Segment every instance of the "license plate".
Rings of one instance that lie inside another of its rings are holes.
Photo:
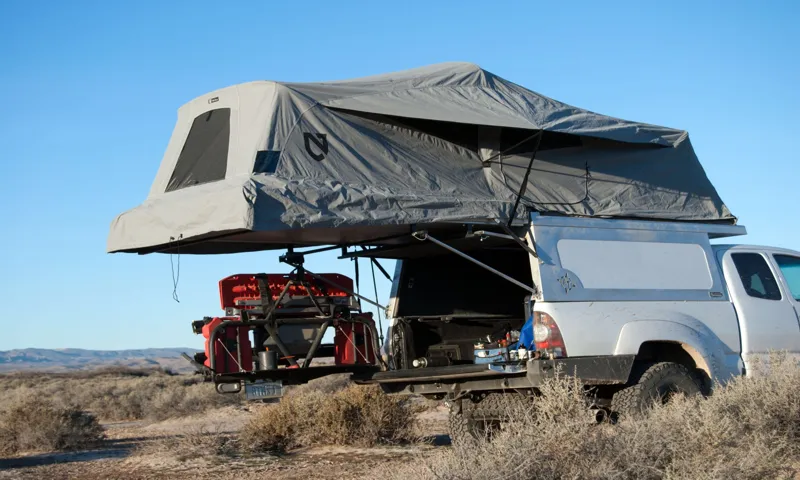
[[[263,399],[282,398],[284,391],[282,381],[268,381],[270,382],[250,383],[245,383],[245,391],[247,400],[258,400]]]

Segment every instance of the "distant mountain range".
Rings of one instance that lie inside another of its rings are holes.
[[[181,353],[187,353],[190,357],[199,350],[188,348],[156,348],[125,350],[112,350],[56,349],[27,348],[7,351],[0,351],[0,372],[6,372],[24,370],[60,371],[96,368],[107,366],[146,367],[160,367],[168,368],[178,371],[188,371],[193,370],[188,362],[181,357]]]

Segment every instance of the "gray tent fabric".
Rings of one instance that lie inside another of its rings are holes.
[[[704,172],[685,131],[613,118],[567,105],[529,90],[468,63],[444,63],[394,73],[322,83],[251,82],[223,88],[190,101],[179,109],[177,122],[149,194],[142,204],[114,218],[107,242],[107,252],[230,253],[297,246],[380,242],[425,224],[431,228],[463,224],[489,224],[514,218],[517,225],[527,222],[527,211],[568,215],[736,223]],[[533,155],[526,188],[520,188]],[[512,212],[519,193],[524,192],[516,211]]]

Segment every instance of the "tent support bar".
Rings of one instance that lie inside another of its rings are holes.
[[[391,282],[393,280],[392,277],[384,268],[375,258],[371,258],[373,265],[377,267],[387,280]]]
[[[297,251],[296,253],[305,255],[340,249],[345,249],[351,246],[362,246],[377,242],[404,237],[408,234],[407,233],[395,234],[371,239],[350,244],[340,244],[303,251]]]
[[[377,267],[384,276],[391,282],[392,278],[389,274],[378,261],[374,258],[370,258],[372,264]],[[366,247],[362,245],[361,247],[360,247],[362,251],[368,251]]]
[[[429,235],[427,231],[419,231],[413,233],[412,236],[418,240],[423,241],[428,240],[473,263],[493,273],[525,290],[529,291],[534,295],[538,294],[535,289],[507,275],[480,261]]]
[[[340,245],[332,245],[334,246],[322,247],[319,248],[303,251],[296,252],[304,255],[307,255],[324,252],[339,249],[343,247]]]

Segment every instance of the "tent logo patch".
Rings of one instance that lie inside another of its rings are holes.
[[[318,133],[314,134],[310,133],[304,133],[304,142],[307,153],[316,161],[322,161],[328,153],[329,147],[326,134]],[[311,145],[313,143],[321,153],[315,153],[315,152]]]

